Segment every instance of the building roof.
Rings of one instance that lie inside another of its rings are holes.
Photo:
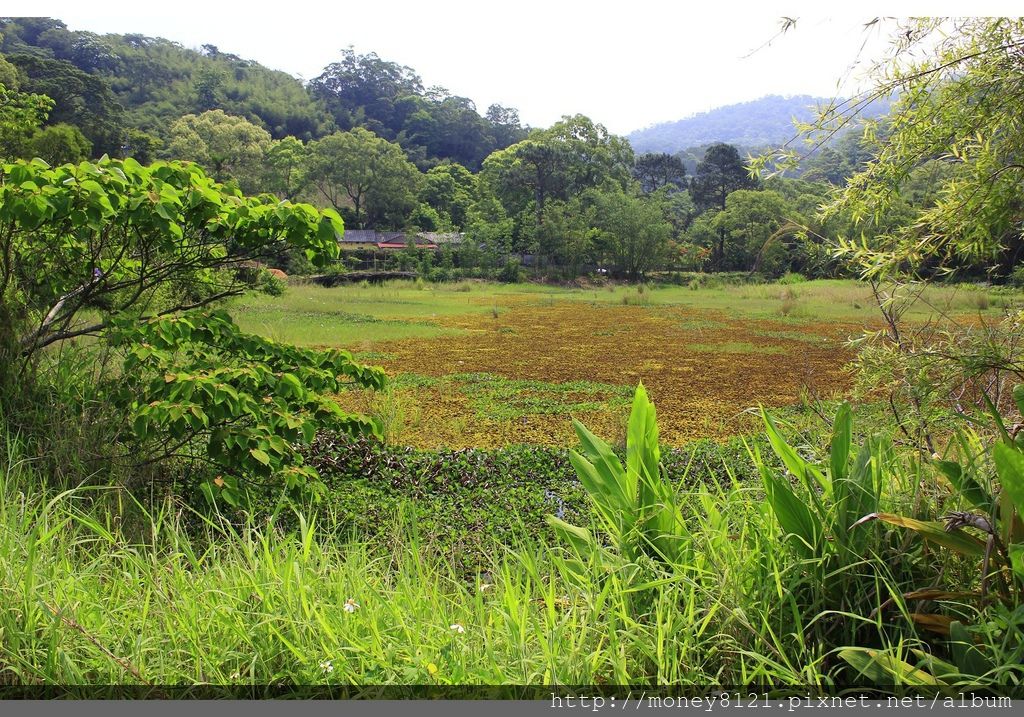
[[[381,249],[403,249],[407,247],[406,242],[378,242],[377,247]],[[432,243],[427,243],[417,242],[416,248],[423,249],[437,249],[437,245]]]
[[[378,240],[376,230],[371,230],[345,229],[342,239],[342,243],[376,243]]]
[[[462,233],[458,232],[421,232],[416,235],[431,243],[438,244],[446,243],[447,244],[457,244],[462,242],[466,236]]]

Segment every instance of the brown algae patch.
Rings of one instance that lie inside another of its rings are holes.
[[[619,306],[563,301],[540,304],[523,302],[491,313],[438,317],[438,325],[461,330],[451,335],[378,342],[373,348],[386,358],[380,362],[397,381],[390,397],[392,413],[402,413],[401,429],[391,432],[394,441],[422,447],[485,447],[516,443],[571,445],[574,441],[569,416],[578,418],[608,440],[622,441],[631,389],[642,380],[657,405],[662,441],[674,445],[705,437],[720,439],[757,426],[747,409],[759,406],[793,405],[805,389],[826,397],[846,392],[850,381],[842,367],[853,357],[843,342],[853,332],[848,325],[729,318],[720,313],[676,307]],[[346,406],[380,414],[381,398],[354,394],[341,398]],[[403,385],[402,374],[419,378]]]

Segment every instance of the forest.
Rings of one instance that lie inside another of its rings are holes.
[[[308,82],[205,44],[197,50],[160,38],[73,31],[57,18],[0,17],[0,600],[0,697],[548,697],[552,685],[580,685],[609,698],[637,685],[661,698],[749,687],[782,696],[838,693],[1024,696],[1024,114],[1024,21],[1015,17],[886,19],[893,40],[865,92],[849,98],[765,97],[619,137],[594,118],[569,112],[547,127],[525,127],[516,109],[494,103],[482,114],[471,99],[425,84],[414,69],[350,47]]]

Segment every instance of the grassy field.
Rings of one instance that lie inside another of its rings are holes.
[[[301,345],[342,347],[386,368],[395,381],[387,394],[354,393],[342,397],[343,404],[381,417],[391,441],[422,447],[491,447],[517,442],[565,446],[572,438],[569,416],[581,419],[607,439],[620,442],[631,389],[642,380],[658,405],[664,441],[676,445],[704,437],[721,438],[755,426],[747,409],[761,404],[772,407],[792,405],[806,395],[828,399],[845,394],[851,382],[843,367],[853,356],[846,343],[867,328],[881,328],[880,315],[868,285],[851,281],[818,281],[789,285],[753,285],[695,289],[681,286],[577,289],[534,285],[396,283],[330,288],[295,284],[281,297],[249,297],[231,308],[244,329]],[[973,321],[998,318],[1011,297],[970,286],[930,288],[907,314],[920,321],[937,317]]]

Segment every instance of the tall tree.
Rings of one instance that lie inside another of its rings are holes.
[[[713,207],[723,211],[726,206],[726,199],[731,192],[741,189],[755,189],[758,181],[751,176],[734,146],[722,143],[710,146],[697,166],[694,178],[691,184],[691,193],[698,210],[703,211]]]
[[[63,123],[76,125],[92,144],[96,153],[120,157],[124,140],[123,109],[104,80],[81,70],[67,61],[29,55],[16,54],[9,57],[10,62],[18,67],[25,79],[20,88],[24,92],[42,94],[51,98],[54,104],[47,121],[53,124]]]
[[[259,187],[263,159],[271,144],[271,136],[267,131],[243,118],[226,114],[223,110],[209,110],[199,115],[189,114],[183,116],[171,126],[171,137],[168,152],[172,157],[194,161],[210,169],[217,181],[236,180],[245,191],[252,191]]]
[[[620,189],[616,188],[610,191],[595,191],[588,194],[594,206],[594,225],[599,230],[600,243],[618,273],[632,280],[641,279],[665,254],[671,234],[671,225],[664,219],[658,205]]]
[[[370,126],[379,136],[393,140],[402,129],[407,117],[414,108],[402,102],[403,98],[423,94],[424,88],[421,79],[412,68],[381,59],[376,53],[357,54],[351,46],[342,51],[342,59],[327,66],[321,75],[311,81],[309,87],[313,96],[323,101],[333,115],[339,127],[346,130],[372,122]]]
[[[308,184],[308,168],[309,154],[308,147],[293,136],[272,142],[264,158],[266,188],[283,199],[295,200]]]
[[[686,169],[682,161],[678,156],[665,153],[646,153],[637,157],[633,169],[633,175],[640,183],[641,188],[644,193],[653,193],[664,187],[671,189],[681,189],[686,187]]]
[[[348,132],[337,132],[310,145],[309,179],[327,201],[339,211],[350,213],[354,227],[404,226],[406,215],[416,206],[416,194],[421,176],[415,166],[408,160],[400,147],[363,128],[358,127]]]
[[[718,143],[709,147],[704,157],[698,165],[690,189],[693,200],[698,210],[702,212],[712,209],[724,211],[727,205],[726,199],[733,191],[756,188],[758,181],[752,177],[742,161],[736,148],[728,144]],[[725,263],[726,228],[719,229],[718,239],[714,245],[711,257],[712,266],[717,269],[722,269]]]

